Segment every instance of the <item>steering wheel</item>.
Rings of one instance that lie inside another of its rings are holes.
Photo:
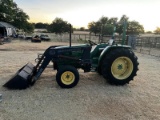
[[[98,45],[96,43],[90,40],[88,40],[88,41],[91,46],[96,45]]]

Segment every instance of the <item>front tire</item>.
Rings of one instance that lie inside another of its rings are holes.
[[[119,49],[115,49],[110,52],[106,55],[105,56],[102,62],[101,68],[102,74],[105,79],[107,79],[110,84],[121,85],[123,85],[130,82],[135,77],[138,70],[138,66],[139,64],[135,55],[130,49],[121,48]]]
[[[77,85],[79,81],[79,74],[76,68],[72,66],[67,65],[65,66],[61,66],[57,72],[56,76],[56,80],[58,85],[63,88],[71,88]]]

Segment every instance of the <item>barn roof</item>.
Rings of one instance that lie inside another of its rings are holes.
[[[8,23],[4,22],[1,22],[0,20],[0,27],[12,28],[16,28],[14,26]]]

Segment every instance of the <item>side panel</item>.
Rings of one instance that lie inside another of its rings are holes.
[[[91,64],[90,57],[91,46],[87,45],[81,45],[83,46],[78,45],[80,46],[64,47],[55,48],[55,55],[52,60],[56,66],[54,66],[54,69],[56,69],[60,67],[61,66],[66,65],[70,65],[75,67],[76,68],[80,68],[85,69],[86,66],[84,65],[89,64],[89,65]]]

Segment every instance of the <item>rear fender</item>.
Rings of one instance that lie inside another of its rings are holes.
[[[105,55],[106,57],[107,54],[107,52],[108,54],[111,50],[119,48],[118,49],[124,48],[127,49],[131,49],[131,47],[126,45],[114,45],[112,46],[108,46],[105,48],[104,49],[101,53],[98,60],[98,68],[100,66],[102,61]]]

